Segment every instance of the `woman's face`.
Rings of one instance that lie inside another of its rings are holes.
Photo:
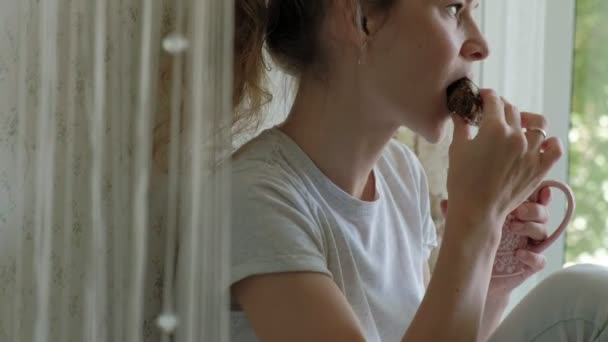
[[[486,58],[489,53],[487,43],[473,19],[473,10],[478,5],[477,0],[398,0],[387,16],[370,38],[365,64],[365,90],[372,98],[372,102],[391,115],[390,120],[395,120],[398,124],[407,126],[431,142],[435,142],[440,139],[449,114],[446,103],[446,89],[453,82],[465,76],[471,77],[472,63]]]

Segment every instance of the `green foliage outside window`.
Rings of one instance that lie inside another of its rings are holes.
[[[587,260],[592,257],[608,260],[608,0],[577,0],[576,11],[576,25],[571,126],[569,137],[570,145],[569,158],[569,180],[577,198],[577,209],[567,234],[566,262],[578,262]]]

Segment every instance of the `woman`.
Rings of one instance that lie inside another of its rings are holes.
[[[490,90],[483,89],[484,119],[475,138],[464,120],[455,117],[448,180],[450,203],[443,242],[432,277],[426,260],[437,243],[429,207],[428,187],[421,165],[409,149],[390,139],[400,126],[406,126],[431,142],[438,142],[451,115],[446,106],[446,88],[456,80],[471,76],[472,64],[487,58],[490,49],[472,18],[477,2],[454,0],[236,0],[235,107],[239,123],[255,122],[258,109],[268,96],[261,85],[265,70],[262,51],[264,43],[275,62],[299,80],[295,101],[286,121],[254,138],[234,155],[233,177],[232,284],[232,341],[574,341],[608,340],[608,302],[599,307],[597,295],[590,299],[560,290],[576,279],[590,297],[608,283],[607,272],[593,268],[576,268],[559,274],[539,286],[500,327],[499,322],[512,290],[545,265],[544,256],[525,250],[518,254],[527,267],[526,275],[505,280],[491,279],[492,264],[506,216],[515,209],[521,224],[520,234],[542,241],[546,236],[548,190],[541,191],[540,203],[522,205],[563,153],[559,140],[523,128],[546,129],[545,119],[540,115],[522,112]],[[564,301],[547,300],[558,293]],[[576,301],[575,313],[565,310]]]

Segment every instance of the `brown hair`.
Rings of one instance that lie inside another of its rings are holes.
[[[265,45],[275,63],[288,73],[297,77],[304,71],[319,64],[323,59],[320,41],[320,30],[330,3],[337,0],[235,0],[234,79],[233,103],[234,109],[233,132],[237,133],[255,127],[259,121],[260,109],[272,99],[272,95],[265,86],[268,65],[264,58],[264,49]],[[353,5],[375,10],[388,10],[397,0],[353,0]]]

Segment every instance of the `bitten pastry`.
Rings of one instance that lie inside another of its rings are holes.
[[[469,78],[462,78],[449,86],[447,90],[447,105],[449,110],[462,117],[465,121],[471,125],[478,126],[482,120],[483,102],[476,85]]]

